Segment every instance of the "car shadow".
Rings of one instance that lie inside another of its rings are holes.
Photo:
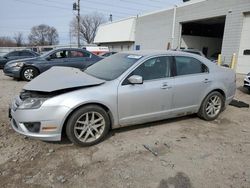
[[[250,91],[246,88],[242,86],[239,86],[237,89],[243,93],[248,94],[250,94]]]
[[[193,115],[189,115],[180,117],[172,118],[164,120],[152,122],[150,123],[138,124],[125,127],[123,127],[111,130],[109,134],[106,139],[107,139],[115,135],[116,133],[127,132],[139,129],[147,128],[151,127],[160,126],[164,124],[169,124],[175,122],[175,123],[181,121],[193,118],[197,118],[197,115],[195,114],[191,114]]]

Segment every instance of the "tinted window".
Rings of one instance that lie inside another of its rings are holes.
[[[181,75],[196,74],[201,73],[208,72],[208,68],[206,66],[196,59],[191,57],[186,57],[178,56],[180,57],[175,57],[176,65],[176,72],[177,76]]]
[[[158,57],[150,59],[146,61],[133,71],[132,75],[138,75],[143,77],[143,80],[151,80],[156,79],[165,78],[170,76],[170,58],[165,56],[161,56],[163,57]]]
[[[68,58],[69,56],[69,51],[65,50],[60,50],[62,51],[58,51],[50,55],[50,58],[53,59],[57,59]]]
[[[129,68],[142,57],[142,56],[127,54],[122,53],[120,54],[116,54],[103,59],[100,61],[99,61],[88,68],[86,69],[86,73],[101,79],[108,80],[112,80],[117,78],[118,77]]]
[[[80,51],[74,51],[76,50],[72,51],[74,50],[70,51],[69,57],[70,56],[72,58],[86,57],[85,56],[85,54],[84,53]]]
[[[90,53],[81,51],[73,50],[72,49],[69,53],[69,57],[73,58],[84,57],[89,57],[92,55]]]
[[[24,56],[34,56],[31,52],[23,51],[19,53],[21,54],[19,55]]]

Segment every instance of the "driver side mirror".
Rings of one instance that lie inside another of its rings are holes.
[[[7,56],[3,56],[3,58],[8,59],[8,57]]]
[[[46,58],[47,61],[50,61],[52,59],[50,55],[49,57]]]
[[[143,84],[143,80],[142,76],[136,75],[132,75],[132,76],[128,78],[129,83],[132,84]]]

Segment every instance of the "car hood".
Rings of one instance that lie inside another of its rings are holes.
[[[83,87],[98,85],[99,85],[105,82],[105,81],[92,76],[85,73],[80,70],[81,69],[66,67],[57,67],[55,66],[43,73],[34,79],[24,86],[24,90],[34,91],[45,92],[52,92],[65,89],[69,89]]]

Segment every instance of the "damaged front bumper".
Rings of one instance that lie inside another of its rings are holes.
[[[64,106],[46,106],[48,107],[41,106],[40,108],[36,109],[18,109],[18,101],[21,100],[18,96],[13,102],[9,110],[9,116],[11,120],[11,125],[14,130],[19,133],[26,136],[39,139],[41,140],[50,141],[59,141],[61,140],[61,136],[63,124],[63,121],[65,117],[69,110],[69,108]]]

